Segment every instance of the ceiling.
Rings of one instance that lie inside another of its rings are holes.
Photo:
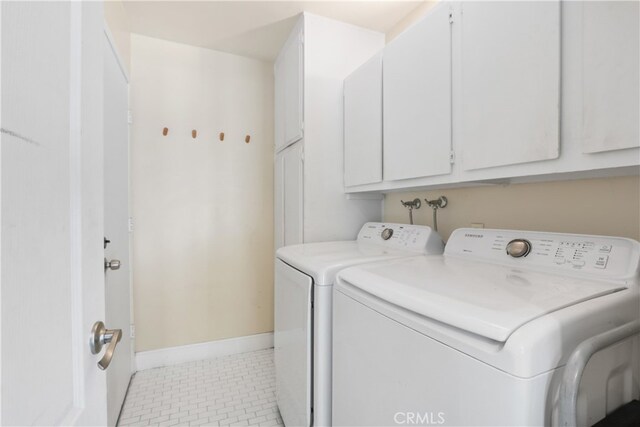
[[[424,1],[385,0],[381,1],[263,1],[138,1],[124,0],[124,6],[129,22],[131,32],[149,36],[222,51],[269,61],[274,60],[296,20],[296,16],[304,11],[327,17],[385,33],[414,10],[423,5]]]

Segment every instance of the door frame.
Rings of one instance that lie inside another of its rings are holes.
[[[105,19],[104,26],[104,34],[109,45],[117,61],[119,67],[127,83],[127,100],[129,123],[128,139],[127,143],[129,147],[128,163],[127,167],[128,173],[128,185],[127,189],[128,193],[129,237],[128,247],[129,245],[129,259],[127,260],[129,267],[129,300],[130,322],[131,327],[135,326],[133,307],[133,293],[132,242],[133,232],[131,210],[131,167],[130,150],[131,136],[130,129],[131,121],[130,98],[130,77],[129,73],[124,65],[125,63],[117,48],[113,34]],[[131,370],[132,374],[136,372],[135,353],[135,337],[131,330],[127,331],[123,331],[123,335],[131,340]]]
[[[127,187],[127,213],[129,220],[127,241],[128,249],[128,259],[125,261],[129,267],[128,271],[129,315],[129,322],[128,329],[123,331],[123,338],[130,341],[130,371],[129,384],[132,376],[136,371],[135,352],[135,337],[132,331],[134,323],[133,304],[133,289],[132,285],[133,281],[132,256],[132,240],[131,197],[131,192],[130,147],[130,130],[128,126],[127,133],[127,172],[128,176]],[[130,109],[130,78],[129,73],[125,66],[125,62],[118,49],[115,38],[106,20],[104,21],[104,36],[111,52],[115,58],[119,69],[123,76],[127,86],[127,103],[128,125],[129,127],[131,122]],[[105,314],[108,310],[108,301],[105,301]],[[124,401],[123,400],[118,414],[121,414]],[[105,293],[107,284],[105,275]],[[128,388],[125,394],[125,400],[128,393]],[[105,141],[105,146],[109,142]]]

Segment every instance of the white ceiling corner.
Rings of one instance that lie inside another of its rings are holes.
[[[161,1],[153,0],[139,1],[125,0],[124,5],[132,32],[148,36],[270,61],[274,60],[288,34],[294,25],[297,15],[305,11],[384,33],[387,32],[406,16],[426,2],[422,1],[387,0],[375,1],[246,1],[242,0],[228,1]]]

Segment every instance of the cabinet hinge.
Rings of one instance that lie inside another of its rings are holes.
[[[451,24],[455,23],[454,22],[453,12],[451,10],[449,13],[449,23]]]
[[[454,151],[450,151],[449,159],[451,164],[454,164],[455,162],[455,153]]]

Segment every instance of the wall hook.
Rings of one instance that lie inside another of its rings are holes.
[[[448,204],[448,200],[445,196],[441,196],[437,199],[429,200],[425,198],[425,202],[433,209],[433,228],[436,232],[438,231],[437,220],[437,210],[441,208],[445,208]]]
[[[413,201],[403,202],[405,201],[401,200],[402,205],[405,207],[409,209],[409,214],[410,222],[413,226],[413,217],[412,213],[413,209],[419,209],[421,206],[421,201],[419,198],[415,198]]]
[[[219,135],[219,139],[220,141],[224,141],[225,135],[225,133],[224,132],[220,132]]]
[[[163,136],[167,136],[169,131],[170,130],[166,127],[164,127],[162,132]]]
[[[192,138],[195,139],[197,138],[197,130],[192,130],[191,135],[192,133]]]
[[[246,144],[250,143],[250,139],[251,137],[250,135],[246,135],[245,138],[245,143],[248,143]]]

